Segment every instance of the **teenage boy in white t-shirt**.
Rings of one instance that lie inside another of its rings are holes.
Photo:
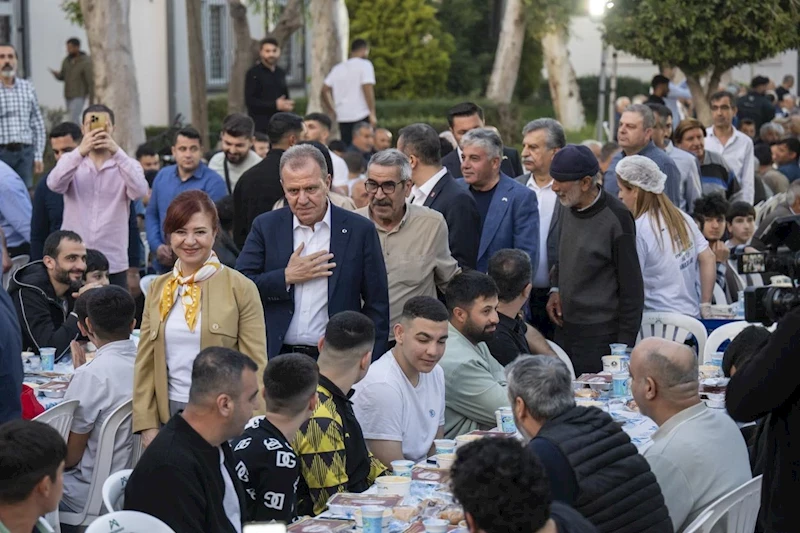
[[[418,461],[433,453],[433,441],[443,437],[444,428],[445,394],[444,372],[438,363],[444,354],[448,330],[448,314],[444,305],[433,297],[419,296],[406,301],[400,321],[393,327],[397,345],[372,364],[365,378],[354,387],[353,406],[369,449],[383,464],[388,465],[393,461],[402,459]]]

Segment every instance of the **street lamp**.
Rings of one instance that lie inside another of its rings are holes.
[[[607,81],[606,68],[607,46],[603,40],[601,51],[601,67],[599,76],[598,99],[598,107],[596,129],[596,138],[602,142],[603,138],[603,121],[606,104],[606,91]],[[595,22],[602,22],[607,10],[613,8],[613,2],[608,0],[589,0],[588,9],[590,19]]]

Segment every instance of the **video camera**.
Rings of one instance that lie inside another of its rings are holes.
[[[751,274],[774,273],[786,276],[792,281],[791,286],[775,286],[749,287],[745,289],[744,296],[745,319],[749,322],[760,322],[767,326],[777,321],[793,309],[800,306],[800,289],[795,281],[800,273],[800,215],[777,218],[771,222],[760,239],[767,248],[767,252],[743,254],[738,257],[737,266],[740,274]]]

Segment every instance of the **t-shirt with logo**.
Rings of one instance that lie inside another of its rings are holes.
[[[293,449],[282,433],[264,416],[258,416],[251,419],[245,427],[244,433],[232,442],[236,473],[244,488],[247,496],[247,510],[244,521],[267,521],[274,520],[290,523],[295,517],[296,492],[300,474],[300,467]]]
[[[429,374],[421,373],[416,387],[411,384],[390,350],[377,361],[372,364],[365,378],[354,386],[355,393],[352,399],[355,414],[362,428],[365,440],[377,440],[398,441],[402,443],[402,450],[404,458],[415,462],[425,458],[430,449],[439,427],[444,425],[445,395],[444,372],[438,364]]]

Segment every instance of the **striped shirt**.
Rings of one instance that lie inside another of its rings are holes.
[[[45,127],[35,90],[31,82],[27,80],[16,78],[14,84],[10,87],[0,83],[0,145],[17,143],[34,145],[35,161],[42,161],[45,144]]]

